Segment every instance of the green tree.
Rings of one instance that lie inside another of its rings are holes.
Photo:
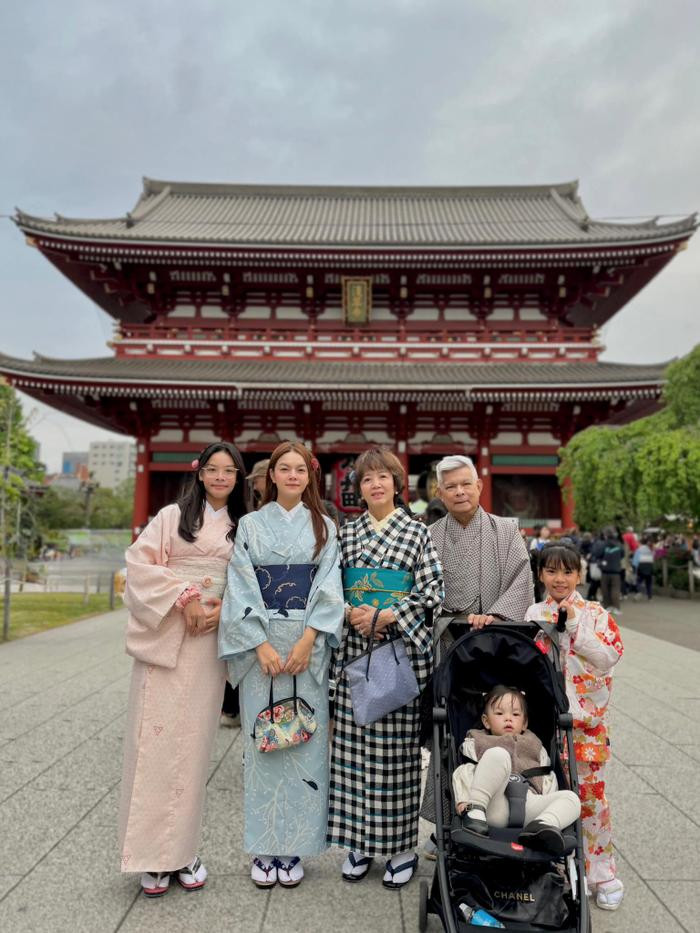
[[[33,526],[35,499],[33,489],[43,479],[44,469],[38,458],[38,445],[28,432],[25,420],[16,392],[9,386],[0,383],[0,496],[4,499],[6,524],[5,528],[10,554],[16,553],[21,536],[23,546],[27,538],[21,530]],[[5,542],[0,540],[0,548],[5,548]]]
[[[19,401],[15,392],[10,386],[0,384],[0,466],[10,468],[7,482],[6,491],[11,498],[16,500],[28,483],[41,481],[45,470],[38,458],[38,445],[28,432]],[[9,423],[9,459],[7,455],[8,450],[8,421]]]
[[[561,461],[558,473],[560,481],[571,480],[576,521],[583,528],[599,528],[609,523],[642,525],[654,522],[665,515],[676,514],[692,520],[700,519],[700,345],[687,356],[671,364],[667,370],[667,381],[664,391],[665,408],[655,414],[621,427],[592,427],[574,436],[560,453]]]
[[[90,516],[90,527],[98,529],[110,529],[131,528],[133,508],[133,481],[128,480],[121,484],[116,489],[98,488],[93,493]]]
[[[700,343],[688,355],[670,364],[666,372],[667,382],[664,388],[664,397],[668,407],[678,425],[696,426],[700,425]]]
[[[37,523],[42,532],[46,533],[57,530],[81,528],[85,523],[85,500],[84,493],[74,490],[57,487],[49,487],[38,502],[36,508]]]

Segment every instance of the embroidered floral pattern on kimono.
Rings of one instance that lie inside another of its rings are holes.
[[[606,714],[612,683],[612,669],[624,652],[619,629],[613,618],[599,603],[585,600],[577,593],[572,602],[578,624],[574,638],[567,633],[560,634],[560,652],[562,668],[565,674],[567,694],[574,719],[574,742],[577,761],[600,762],[607,761],[610,756],[609,741]],[[558,616],[558,604],[548,596],[544,601],[529,607],[526,616],[528,620],[541,619],[555,623]],[[540,642],[549,644],[549,639],[542,635]]]

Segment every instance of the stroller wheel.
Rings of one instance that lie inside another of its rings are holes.
[[[419,884],[419,904],[418,925],[420,933],[425,933],[428,921],[428,901],[429,893],[428,884],[425,880],[421,880]]]

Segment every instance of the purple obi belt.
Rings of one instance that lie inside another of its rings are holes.
[[[269,564],[259,566],[254,568],[255,572],[266,609],[276,611],[305,610],[312,584],[318,568],[316,564]]]

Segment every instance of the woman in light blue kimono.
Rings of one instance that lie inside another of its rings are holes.
[[[338,647],[343,624],[344,606],[336,527],[324,513],[319,492],[318,463],[301,443],[283,442],[271,456],[262,508],[240,520],[221,612],[219,632],[219,657],[227,661],[231,685],[240,684],[242,728],[245,744],[244,784],[245,796],[244,849],[253,855],[251,878],[258,887],[297,886],[303,878],[302,857],[316,855],[325,850],[329,784],[328,673],[331,650]],[[287,748],[261,753],[252,738],[257,714],[270,704],[271,683],[276,701],[293,696],[293,691],[314,709],[317,728],[309,741]]]

